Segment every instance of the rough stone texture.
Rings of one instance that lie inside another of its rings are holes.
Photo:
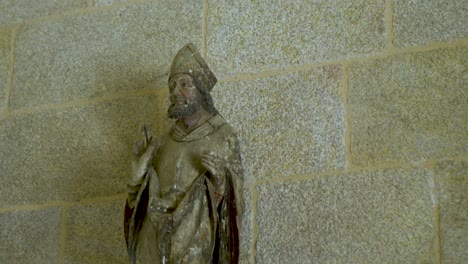
[[[9,31],[0,31],[0,112],[5,110],[6,106],[8,83],[9,72],[11,67],[11,45],[10,47],[11,39],[11,35]]]
[[[80,263],[87,264],[97,263],[101,264],[110,263],[108,264],[128,263],[128,258],[123,228],[123,220],[125,199],[120,199],[110,202],[104,202],[96,204],[75,206],[69,209],[67,213],[67,237],[65,249],[64,263],[76,264]]]
[[[349,1],[345,0],[291,1],[210,1],[208,21],[208,58],[216,71],[220,76],[231,75],[241,72],[256,72],[267,69],[282,68],[292,65],[307,64],[353,57],[380,52],[385,45],[384,0],[365,0]]]
[[[418,162],[425,159],[455,156],[465,153],[468,146],[468,121],[466,123],[468,91],[468,76],[465,71],[468,64],[468,48],[444,49],[434,51],[399,55],[364,63],[358,63],[350,65],[349,83],[349,104],[351,120],[351,144],[352,162],[359,166],[412,161]]]
[[[90,98],[129,94],[137,90],[166,89],[169,65],[178,49],[190,40],[201,48],[203,20],[207,19],[207,61],[220,80],[212,94],[221,113],[239,133],[246,172],[245,211],[241,235],[241,263],[253,263],[252,244],[256,247],[256,263],[430,263],[436,261],[434,235],[441,236],[441,263],[467,263],[467,204],[466,161],[440,161],[436,167],[437,185],[432,186],[432,172],[417,168],[349,173],[298,181],[279,181],[284,178],[347,169],[344,142],[345,123],[342,88],[345,75],[337,65],[307,71],[273,76],[270,70],[357,58],[382,53],[388,42],[384,19],[385,3],[392,4],[396,47],[416,47],[438,41],[448,42],[467,37],[467,7],[463,0],[445,1],[358,0],[272,1],[209,1],[207,18],[202,14],[205,1],[49,0],[2,0],[0,4],[0,117],[0,207],[37,204],[53,201],[72,201],[124,192],[132,146],[142,123],[157,123],[156,133],[165,132],[171,126],[166,116],[167,92],[121,99],[92,104]],[[391,56],[376,60],[361,61],[349,65],[349,99],[352,165],[363,167],[407,163],[465,155],[468,148],[467,97],[467,49],[460,48]],[[127,263],[122,227],[123,197],[92,204],[76,204],[67,210],[64,263]],[[60,248],[60,208],[47,208],[38,210],[0,213],[0,263],[58,263]],[[11,116],[5,115],[8,73],[11,69],[10,46],[12,25],[28,21],[20,28],[16,42]],[[235,74],[267,71],[255,80],[232,81]],[[440,204],[440,234],[434,220],[432,200]],[[259,183],[259,203],[249,188]],[[86,2],[102,8],[68,12],[86,6]],[[258,222],[259,240],[254,240],[253,220]],[[48,104],[65,104],[72,101],[79,106],[44,106]],[[25,108],[38,107],[32,114],[24,114]],[[48,19],[31,20],[52,15]]]
[[[299,175],[312,172],[342,169],[346,166],[344,139],[345,126],[341,87],[342,71],[338,66],[329,66],[312,70],[269,77],[264,79],[249,81],[227,82],[218,84],[212,92],[216,104],[220,112],[232,125],[239,135],[247,181],[272,178],[282,176]]]
[[[37,18],[39,17],[53,15],[79,8],[83,8],[87,6],[87,0],[14,0],[2,0],[0,3],[0,26],[6,26],[14,24],[21,23],[25,20]]]
[[[49,201],[62,200],[69,201],[124,192],[125,183],[130,171],[131,153],[134,141],[140,137],[140,128],[143,123],[152,124],[157,120],[158,110],[158,97],[147,95],[87,106],[78,107],[61,110],[53,110],[12,118],[0,123],[0,141],[3,145],[0,149],[0,169],[2,177],[2,184],[0,188],[0,194],[1,206],[10,206],[16,204],[39,203]]]
[[[201,19],[202,1],[178,1],[153,2],[131,5],[100,12],[95,12],[29,26],[19,33],[17,42],[15,70],[11,102],[12,108],[32,107],[49,103],[60,103],[107,95],[118,92],[124,92],[147,88],[158,88],[167,86],[167,73],[173,57],[180,48],[188,42],[192,42],[201,47]]]
[[[468,173],[468,159],[460,161],[445,161],[439,162],[436,168],[436,173],[439,179],[440,191],[440,215],[441,235],[442,257],[442,263],[460,263],[468,263]]]
[[[435,263],[434,244],[434,217],[431,191],[433,187],[432,176],[428,170],[416,169],[392,170],[334,176],[326,176],[314,179],[298,181],[288,181],[281,183],[273,183],[259,186],[259,201],[258,210],[259,236],[257,244],[257,263],[264,263],[421,263]]]
[[[461,38],[468,37],[468,6],[465,0],[453,0],[449,1],[431,0],[420,0],[416,1],[400,0],[394,0],[394,29],[396,38],[394,43],[398,46],[408,46],[423,45],[435,41],[446,41],[455,40]]]
[[[242,264],[253,263],[251,262],[252,250],[253,230],[253,205],[253,199],[252,194],[249,188],[246,184],[244,187],[244,211],[242,225],[240,232],[240,252],[239,263]]]
[[[127,0],[95,0],[95,6],[106,6],[118,3],[125,3],[129,1]]]
[[[35,263],[58,263],[60,248],[60,208],[47,208],[47,209],[24,211],[16,211],[0,213],[0,234],[1,238],[0,243],[0,263],[22,263],[26,264]]]

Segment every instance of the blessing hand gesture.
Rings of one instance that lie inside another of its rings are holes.
[[[136,141],[133,149],[132,172],[129,182],[130,185],[135,185],[141,182],[148,169],[151,164],[152,159],[156,148],[157,148],[157,140],[153,138],[153,133],[144,124],[141,129],[144,139]]]

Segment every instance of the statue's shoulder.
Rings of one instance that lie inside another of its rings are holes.
[[[225,136],[232,137],[237,137],[237,135],[234,129],[221,115],[217,114],[217,115],[210,119],[209,121],[211,125],[214,129],[220,133],[224,134]]]

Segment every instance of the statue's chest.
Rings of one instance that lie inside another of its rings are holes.
[[[206,171],[201,162],[202,153],[214,150],[212,139],[208,136],[198,140],[187,142],[180,142],[169,139],[161,146],[153,162],[153,165],[159,177],[161,192],[163,195],[172,189],[178,191],[185,192],[194,180],[200,175]]]

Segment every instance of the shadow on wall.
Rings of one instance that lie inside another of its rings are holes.
[[[111,68],[119,70],[109,73],[109,68],[103,65],[95,68],[96,75],[101,76],[101,87],[114,91],[137,91],[132,95],[119,97],[115,99],[77,109],[82,112],[86,120],[78,114],[75,120],[75,127],[82,127],[83,131],[78,130],[78,141],[79,169],[73,180],[84,197],[94,197],[110,195],[125,192],[125,186],[130,170],[130,164],[133,145],[136,140],[141,139],[140,127],[145,123],[156,135],[160,129],[156,123],[160,120],[161,113],[165,112],[161,104],[161,99],[156,90],[165,88],[167,81],[167,67],[163,66],[151,73],[136,69],[131,69],[132,62],[124,62],[120,66]]]
[[[89,198],[124,193],[130,170],[130,165],[133,145],[136,140],[141,138],[140,128],[142,124],[146,124],[156,132],[156,124],[159,119],[161,110],[161,101],[156,92],[146,86],[145,81],[131,83],[132,87],[126,89],[146,91],[136,95],[120,97],[116,99],[84,107],[83,115],[76,114],[72,127],[78,128],[79,135],[74,135],[78,140],[76,145],[79,157],[76,164],[78,170],[70,179],[78,193],[77,197]],[[67,241],[65,245],[65,262],[82,263],[127,263],[128,260],[123,229],[123,221],[124,201],[120,195],[109,199],[92,201],[72,207],[67,211]],[[104,81],[112,82],[115,73],[105,76],[102,72]],[[155,81],[166,81],[166,75]],[[138,75],[133,75],[128,78],[138,79]]]
[[[166,76],[162,74],[153,78],[153,82],[149,83],[148,79],[136,72],[114,79],[121,72],[106,73],[103,67],[97,67],[96,72],[107,85],[121,86],[120,78],[128,78],[132,80],[142,79],[143,81],[126,82],[127,90],[142,90],[143,92],[121,97],[105,99],[98,102],[85,102],[81,105],[60,109],[52,109],[15,117],[0,123],[0,138],[4,145],[0,150],[0,156],[4,157],[0,162],[4,176],[4,186],[10,186],[1,192],[0,196],[6,207],[21,204],[39,204],[51,201],[76,201],[82,199],[123,193],[128,174],[133,142],[138,138],[141,125],[148,124],[156,133],[156,122],[159,118],[162,108],[160,99],[152,84],[166,82]],[[124,63],[123,66],[129,67],[130,63]],[[120,67],[124,73],[126,67]]]

